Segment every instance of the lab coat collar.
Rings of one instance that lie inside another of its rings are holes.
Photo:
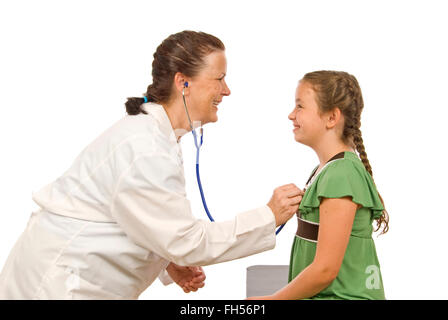
[[[163,106],[159,104],[150,102],[142,104],[142,108],[149,114],[150,114],[159,122],[161,131],[165,135],[169,138],[170,142],[178,143],[175,133],[168,116]]]

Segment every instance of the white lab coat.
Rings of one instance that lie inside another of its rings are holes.
[[[82,151],[73,164],[61,177],[33,194],[33,199],[42,209],[32,214],[25,230],[10,253],[0,276],[0,299],[136,299],[158,276],[165,285],[172,282],[165,270],[170,261],[180,265],[204,266],[243,257],[271,249],[275,246],[275,217],[267,205],[238,214],[234,219],[222,222],[211,222],[197,219],[192,215],[189,202],[186,197],[181,150],[163,106],[153,103],[147,103],[142,106],[149,113],[124,117],[107,130]]]

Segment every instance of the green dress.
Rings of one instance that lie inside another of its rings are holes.
[[[343,158],[331,161],[324,167],[307,189],[300,204],[299,209],[302,219],[319,224],[319,209],[321,198],[338,198],[352,196],[352,201],[362,206],[356,212],[350,237],[343,261],[336,279],[326,288],[310,299],[385,299],[381,273],[374,242],[372,238],[373,226],[373,220],[380,217],[384,208],[381,202],[372,178],[356,154],[352,152],[344,152]],[[315,256],[317,244],[313,242],[295,236],[291,252],[288,282],[293,280],[298,274],[313,262]]]

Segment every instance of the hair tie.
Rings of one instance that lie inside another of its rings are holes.
[[[146,96],[142,97],[144,98],[144,103],[147,103],[148,102],[148,98]]]

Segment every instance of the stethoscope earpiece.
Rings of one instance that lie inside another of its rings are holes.
[[[184,87],[188,87],[189,83],[188,85],[188,82],[185,82],[184,85]]]

